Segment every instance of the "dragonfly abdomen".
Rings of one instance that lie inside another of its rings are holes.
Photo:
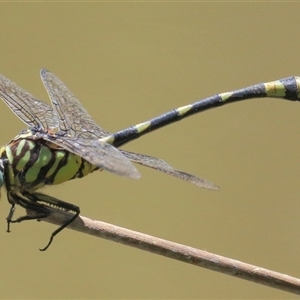
[[[72,179],[84,177],[98,168],[96,166],[92,165],[79,156],[70,152],[60,148],[56,145],[41,138],[34,138],[34,136],[22,138],[22,135],[14,139],[6,146],[1,149],[1,159],[7,159],[9,170],[7,173],[10,178],[9,179],[10,184],[21,190],[29,191],[33,191],[45,185],[52,185],[59,184]]]

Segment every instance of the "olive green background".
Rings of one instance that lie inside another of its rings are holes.
[[[300,42],[299,3],[105,3],[0,3],[0,72],[39,98],[49,101],[39,78],[39,68],[47,68],[61,78],[100,125],[113,132],[146,120],[171,109],[211,95],[258,83],[300,74]],[[155,132],[127,145],[125,149],[160,157],[175,167],[212,181],[222,187],[219,192],[207,191],[150,169],[138,167],[143,177],[137,181],[119,177],[105,172],[97,172],[82,179],[56,186],[45,188],[44,192],[79,205],[83,215],[222,255],[293,276],[300,276],[299,254],[300,250],[299,186],[300,166],[300,104],[276,99],[255,99],[204,112]],[[2,191],[0,221],[0,297],[13,299],[136,298],[159,299],[163,298],[294,299],[293,295],[104,240],[67,230],[59,234],[47,252],[43,253],[37,249],[46,245],[54,226],[43,222],[26,222],[12,226],[12,233],[6,234],[6,218],[9,208],[4,191]],[[26,126],[1,102],[1,144],[5,144]],[[18,207],[18,215],[24,211]]]

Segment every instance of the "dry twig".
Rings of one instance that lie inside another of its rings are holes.
[[[296,294],[300,294],[300,279],[252,265],[208,252],[155,237],[145,234],[120,227],[100,221],[92,220],[83,216],[79,216],[75,221],[68,226],[68,228],[98,237],[103,238],[140,249],[144,250],[197,266],[205,268],[250,281]],[[66,222],[72,215],[71,213],[46,207],[51,212],[50,215],[42,220],[60,226]],[[36,212],[28,209],[27,214],[31,216],[35,216]]]

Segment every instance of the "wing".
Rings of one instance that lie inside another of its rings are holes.
[[[58,78],[53,74],[42,68],[40,75],[52,103],[53,109],[57,112],[58,116],[60,130],[73,138],[74,139],[69,138],[57,139],[53,142],[82,157],[92,164],[117,174],[129,177],[138,178],[139,176],[138,172],[136,169],[124,155],[116,148],[106,143],[97,140],[97,138],[110,134],[95,123],[91,117],[78,100],[59,78]]]
[[[144,166],[149,167],[164,173],[178,178],[189,182],[198,186],[199,187],[208,189],[213,190],[219,190],[219,187],[210,182],[187,173],[177,170],[174,169],[163,160],[150,156],[142,154],[127,151],[123,150],[120,150],[127,158],[136,163],[140,164]]]
[[[35,98],[29,93],[2,75],[0,75],[0,97],[17,116],[26,124],[30,127],[44,128],[45,129],[58,127],[58,121],[56,113],[49,105]]]
[[[59,117],[59,126],[61,130],[71,136],[78,137],[85,139],[94,139],[106,136],[110,134],[100,127],[91,117],[78,100],[65,85],[61,80],[51,73],[46,70],[42,69],[40,74],[41,78],[50,98],[52,105],[54,109],[57,113]]]
[[[76,97],[69,90],[62,81],[53,74],[45,70],[41,70],[41,77],[44,85],[48,93],[54,109],[58,112],[60,123],[60,128],[64,128],[63,131],[74,137],[79,137],[85,139],[89,139],[102,138],[108,136],[110,133],[101,128],[91,117],[84,108]],[[142,154],[121,150],[119,151],[130,160],[141,165],[160,171],[164,173],[184,180],[203,188],[215,190],[219,189],[216,185],[193,175],[174,169],[164,161],[160,159]]]
[[[139,178],[140,176],[137,170],[129,160],[116,148],[111,145],[101,141],[97,140],[91,140],[83,139],[75,137],[61,137],[48,135],[44,134],[43,139],[51,142],[61,147],[66,150],[83,158],[87,161],[93,165],[119,175],[128,177],[133,178]]]

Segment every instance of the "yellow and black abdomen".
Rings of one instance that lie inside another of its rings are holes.
[[[65,150],[50,142],[45,141],[41,138],[17,138],[13,140],[6,146],[1,149],[1,159],[8,159],[9,170],[6,170],[6,184],[21,190],[32,191],[37,189],[45,185],[52,185],[59,184],[72,179],[83,177],[97,169],[97,167],[89,163],[79,156]]]

